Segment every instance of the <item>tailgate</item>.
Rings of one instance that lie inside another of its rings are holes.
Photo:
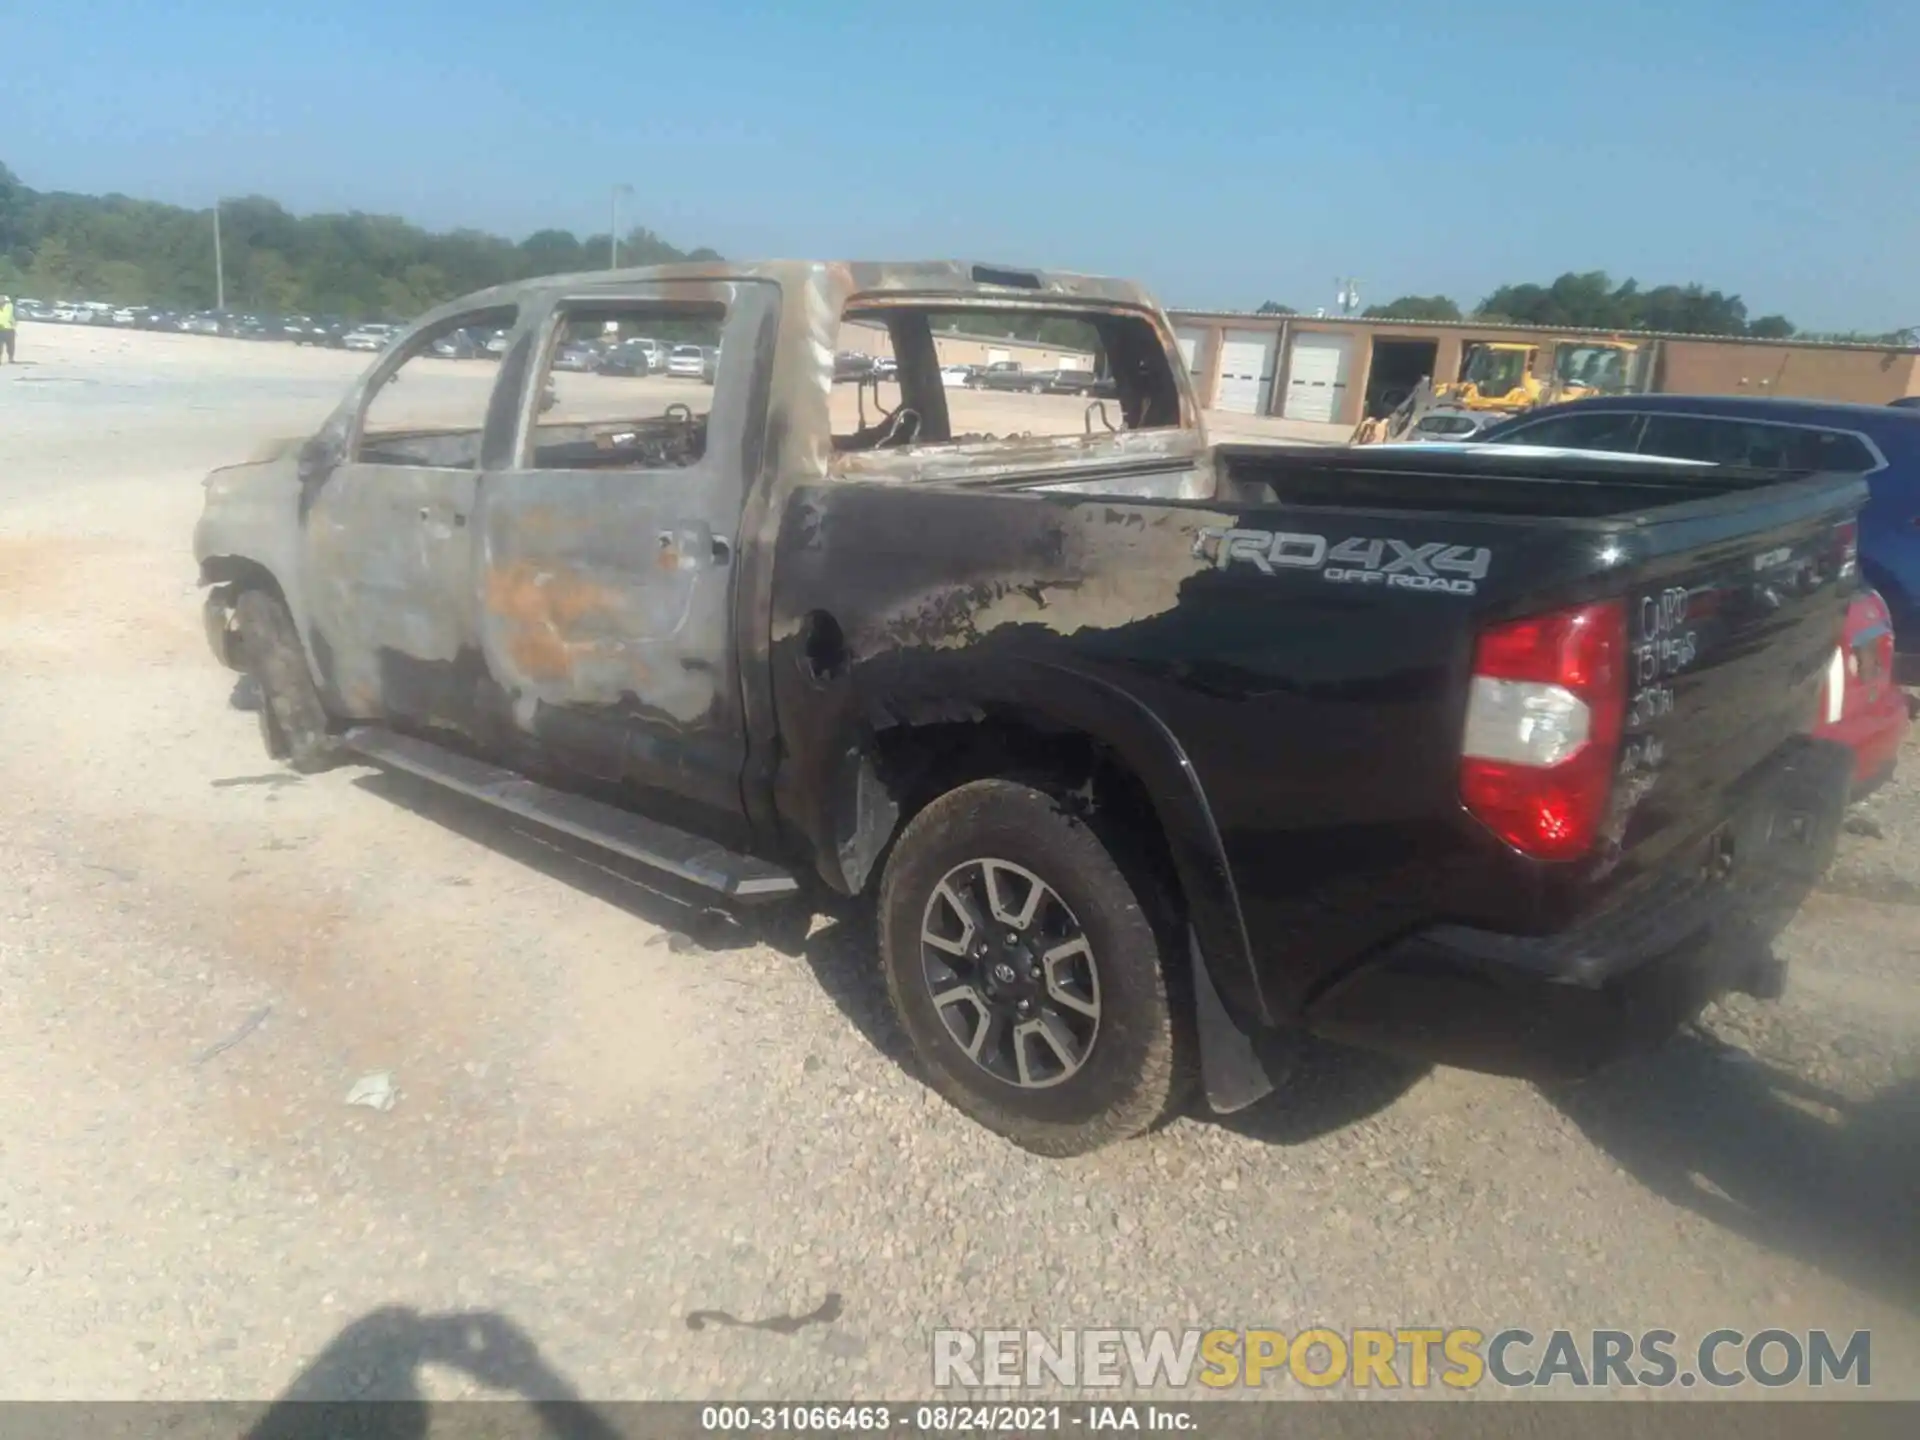
[[[1842,631],[1847,603],[1857,587],[1856,489],[1816,480],[1800,482],[1722,514],[1662,517],[1645,531],[1657,555],[1628,593],[1629,699],[1609,835],[1619,843],[1605,862],[1629,872],[1646,870],[1710,832],[1726,818],[1745,782],[1792,738],[1810,732],[1817,722],[1822,682]]]

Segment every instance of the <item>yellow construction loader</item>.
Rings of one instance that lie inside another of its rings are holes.
[[[1646,389],[1645,376],[1654,354],[1633,342],[1612,340],[1562,344],[1555,349],[1553,375],[1544,381],[1534,374],[1539,347],[1515,342],[1468,342],[1459,381],[1435,386],[1423,381],[1403,403],[1386,416],[1362,421],[1350,443],[1361,444],[1397,440],[1412,434],[1426,416],[1435,411],[1465,412],[1469,417],[1508,416],[1542,405]],[[1444,430],[1470,433],[1477,427],[1453,424]]]
[[[1458,382],[1436,386],[1435,402],[1473,411],[1516,412],[1540,403],[1543,386],[1533,372],[1538,357],[1538,346],[1503,342],[1469,342]]]
[[[1641,389],[1646,358],[1640,345],[1622,340],[1561,344],[1555,351],[1553,377],[1540,403],[1553,403],[1606,395],[1622,394]]]
[[[1508,342],[1469,342],[1460,381],[1437,388],[1436,401],[1470,410],[1514,413],[1538,405],[1620,393],[1640,388],[1641,346],[1621,339],[1598,342],[1566,343],[1555,347],[1552,375],[1543,381],[1536,373],[1538,346]]]

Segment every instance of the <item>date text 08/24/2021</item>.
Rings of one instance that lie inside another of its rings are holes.
[[[1026,1434],[1077,1430],[1127,1432],[1197,1433],[1200,1424],[1190,1407],[1162,1404],[1112,1403],[1050,1404],[939,1404],[908,1405],[844,1404],[713,1405],[701,1407],[700,1429],[713,1434],[837,1433],[874,1434],[901,1431],[917,1434]]]

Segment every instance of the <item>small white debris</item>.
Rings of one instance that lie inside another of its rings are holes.
[[[345,1103],[350,1106],[360,1106],[389,1112],[396,1102],[397,1092],[392,1075],[388,1072],[376,1072],[365,1076],[356,1081],[345,1098]]]

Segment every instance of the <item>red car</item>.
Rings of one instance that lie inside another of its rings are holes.
[[[1878,592],[1868,589],[1856,597],[1849,608],[1842,645],[1835,651],[1823,692],[1821,722],[1815,734],[1847,745],[1855,754],[1853,790],[1856,799],[1889,779],[1911,722],[1906,698],[1893,676],[1894,640],[1888,609]]]

